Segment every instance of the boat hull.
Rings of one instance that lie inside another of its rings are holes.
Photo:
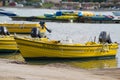
[[[28,24],[22,23],[21,24],[15,23],[0,23],[0,26],[3,26],[7,27],[8,31],[11,33],[30,33],[32,28],[35,27],[37,27],[41,30],[39,31],[45,32],[47,30],[43,30],[42,28],[42,31],[39,24],[30,24],[26,23]]]
[[[17,45],[15,41],[13,36],[4,36],[0,37],[0,54],[4,53],[2,54],[7,53],[18,53],[19,52],[19,48],[18,50]]]
[[[102,44],[93,44],[91,45],[87,44],[89,45],[85,44],[87,45],[75,44],[67,44],[63,45],[54,43],[54,44],[50,42],[32,41],[34,40],[24,39],[17,38],[15,39],[18,45],[18,46],[20,49],[22,56],[27,59],[28,58],[40,58],[44,57],[49,58],[81,58],[96,57],[114,56],[116,55],[118,47],[118,44],[112,43],[114,44],[108,44],[106,48],[106,45],[103,46]]]
[[[5,11],[0,11],[0,15],[11,16],[17,16],[17,14],[11,12]]]

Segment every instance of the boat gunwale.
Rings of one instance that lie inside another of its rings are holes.
[[[57,46],[70,47],[100,47],[104,45],[105,44],[100,44],[96,43],[91,45],[80,44],[78,43],[67,44],[57,43],[49,43],[49,40],[48,42],[38,41],[33,40],[31,39],[33,38],[29,39],[25,38],[27,39],[23,38],[15,37],[15,39],[19,39],[25,41],[32,42],[40,44],[44,44],[49,45]],[[111,44],[107,44],[108,46],[112,46],[113,44],[117,46],[119,45],[117,43],[113,43]],[[80,45],[77,45],[78,44]]]

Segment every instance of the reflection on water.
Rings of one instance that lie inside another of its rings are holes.
[[[108,57],[110,58],[95,59],[43,59],[35,61],[34,60],[30,61],[27,61],[28,64],[33,65],[41,65],[56,64],[57,63],[71,65],[72,66],[81,68],[86,69],[96,69],[111,68],[116,68],[117,66],[117,60],[113,57]],[[2,54],[1,53],[0,58],[4,58],[9,59],[20,61],[24,61],[24,60],[20,53],[17,53],[13,54]]]
[[[111,57],[107,58],[97,59],[90,58],[92,59],[51,59],[53,60],[49,59],[44,59],[37,61],[39,60],[35,61],[28,61],[29,64],[36,65],[41,65],[54,64],[58,63],[71,65],[72,66],[81,68],[86,69],[96,69],[111,68],[116,68],[117,66],[117,59],[116,61],[115,57]]]
[[[11,54],[7,53],[3,54],[5,53],[0,53],[0,58],[7,59],[20,61],[24,61],[24,59],[21,55],[20,53],[13,53]]]
[[[110,59],[96,60],[92,60],[80,62],[79,61],[75,62],[71,62],[70,64],[72,64],[74,66],[79,67],[85,69],[97,69],[110,68],[116,68],[117,66],[117,62],[115,58],[114,59]]]

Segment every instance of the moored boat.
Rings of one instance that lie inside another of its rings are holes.
[[[41,37],[37,38],[36,36],[32,36],[31,38],[23,37],[16,36],[15,39],[17,43],[22,55],[26,60],[40,58],[85,58],[98,57],[115,56],[117,52],[118,46],[118,44],[116,43],[112,43],[110,39],[110,36],[106,37],[108,39],[103,39],[105,38],[104,36],[104,32],[102,35],[102,32],[99,39],[99,43],[93,42],[94,41],[88,42],[84,43],[86,44],[74,43],[70,43],[66,44],[59,41],[51,40],[50,40],[46,38],[39,38]]]
[[[40,28],[38,29],[42,32],[46,32],[46,29],[42,29],[40,25],[41,24],[35,23],[0,23],[0,26],[5,26],[8,30],[10,33],[30,33],[31,29],[34,27]]]
[[[32,21],[40,21],[40,20],[44,21],[42,20],[47,21],[53,21],[57,22],[55,21],[60,22],[71,22],[72,19],[75,23],[78,18],[78,14],[77,13],[72,11],[73,12],[65,11],[58,11],[55,13],[49,13],[45,14],[42,16],[32,16],[28,17],[22,16],[12,16],[11,18],[14,20],[19,20]]]
[[[0,15],[4,16],[2,15],[7,16],[19,16],[17,14],[12,12],[1,9],[0,10]]]
[[[14,36],[10,35],[6,28],[4,27],[0,27],[0,54],[4,53],[2,54],[7,53],[15,53],[19,52],[19,50],[15,41]]]

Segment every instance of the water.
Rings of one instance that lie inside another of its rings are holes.
[[[96,35],[96,42],[98,41],[98,37],[100,32],[102,31],[106,31],[111,34],[110,35],[112,39],[112,42],[116,42],[120,43],[120,35],[119,37],[120,31],[120,24],[95,24],[85,23],[87,24],[79,23],[64,23],[50,22],[46,22],[47,27],[52,30],[52,33],[48,33],[47,31],[46,35],[51,39],[59,40],[63,41],[69,38],[70,39],[72,39],[73,43],[83,43],[87,41],[93,40]],[[30,62],[30,64],[36,64],[43,65],[55,63],[63,63],[78,67],[85,69],[103,68],[119,68],[120,66],[120,48],[117,53],[116,58],[109,59],[95,60],[56,60],[52,61],[48,60],[43,60],[35,62]],[[16,12],[18,15],[23,16],[36,16],[43,15],[45,13],[51,13],[56,11],[57,10],[40,9],[26,9],[18,8],[20,9],[14,8],[3,8],[3,9]],[[0,22],[18,23],[25,22],[27,23],[27,21],[12,21],[12,19],[8,17],[4,16],[0,16]],[[23,60],[21,55],[19,54],[11,54],[6,56],[0,55],[1,58],[5,58],[19,60]],[[113,14],[110,12],[98,12],[96,13],[105,14]],[[35,22],[33,23],[37,23],[39,22]]]

